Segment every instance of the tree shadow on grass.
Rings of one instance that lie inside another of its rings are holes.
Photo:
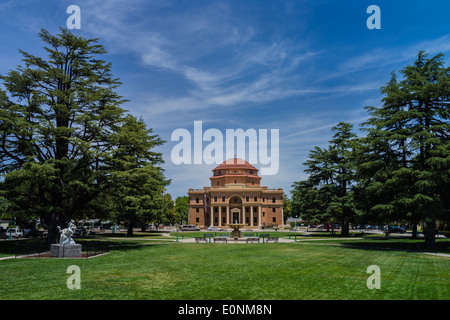
[[[124,238],[128,239],[139,238],[147,238],[145,237],[152,238],[159,237],[163,236],[163,232],[152,231],[138,232],[134,231],[132,236],[128,236],[126,232],[112,233],[103,233],[95,235],[96,238]],[[165,233],[170,233],[168,232],[164,232]]]
[[[450,254],[450,239],[436,239],[435,247],[432,249],[426,247],[423,239],[388,239],[384,238],[374,239],[357,241],[346,242],[344,241],[338,244],[346,248],[358,249],[371,250],[386,250],[403,251],[424,252],[441,253]]]
[[[117,240],[113,241],[106,239],[96,238],[84,239],[76,238],[76,243],[82,245],[82,252],[93,252],[98,253],[103,252],[118,251],[135,250],[144,247],[154,246],[159,245],[156,243],[152,244],[142,243],[142,241],[138,242],[134,242],[129,240]],[[23,239],[21,240],[10,240],[0,241],[0,258],[5,257],[38,254],[50,251],[50,244],[44,239]]]

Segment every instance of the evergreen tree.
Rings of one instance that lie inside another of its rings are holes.
[[[323,222],[329,222],[331,218],[327,209],[330,202],[329,194],[325,185],[320,189],[316,187],[308,180],[293,183],[292,198],[292,211],[298,216],[311,223]]]
[[[134,227],[147,224],[150,220],[158,220],[166,208],[166,200],[164,195],[165,187],[170,181],[164,179],[163,170],[159,165],[163,162],[161,154],[153,151],[156,146],[160,145],[164,142],[156,135],[152,135],[152,129],[147,129],[143,120],[127,114],[122,125],[111,137],[114,147],[105,160],[107,164],[104,168],[107,181],[110,186],[107,191],[112,196],[117,220],[126,220],[128,224],[127,235],[132,236]]]
[[[424,226],[425,243],[429,248],[434,246],[436,219],[446,219],[449,214],[448,198],[449,180],[448,142],[450,135],[449,121],[450,69],[444,66],[442,53],[430,58],[424,52],[420,52],[413,65],[408,66],[401,70],[402,80],[397,82],[395,74],[382,90],[384,97],[380,108],[368,107],[372,118],[366,123],[368,134],[366,140],[366,156],[360,164],[360,177],[365,185],[366,198],[372,198],[370,210],[385,214],[387,219],[393,220],[409,218],[415,226],[420,220]]]
[[[355,180],[356,168],[353,152],[356,135],[352,131],[352,125],[348,123],[342,122],[332,128],[334,135],[328,148],[324,149],[317,147],[310,152],[309,158],[305,163],[306,167],[305,172],[309,174],[308,180],[294,184],[293,201],[293,207],[297,210],[301,210],[305,219],[316,219],[323,222],[332,220],[341,222],[341,234],[345,236],[349,235],[349,224],[356,214],[356,210],[354,204],[352,188]]]
[[[121,141],[117,133],[125,134],[123,126],[130,127],[132,121],[121,106],[125,100],[115,92],[120,83],[111,73],[111,64],[99,59],[107,51],[94,39],[86,39],[73,35],[69,30],[61,29],[61,34],[54,36],[44,29],[38,34],[46,46],[47,58],[39,57],[22,51],[24,65],[1,77],[4,86],[0,91],[0,171],[5,177],[2,187],[4,195],[15,211],[39,216],[49,229],[49,242],[55,242],[58,235],[58,226],[65,227],[68,221],[84,216],[96,201],[100,203],[112,187],[117,188],[119,177],[140,182],[149,187],[151,179],[158,185],[163,181],[161,170],[154,166],[160,161],[157,155],[149,155],[144,149],[154,145],[134,143],[133,146],[142,156],[129,149],[128,157],[138,157],[141,162],[148,161],[149,166],[135,169],[117,166],[119,161],[126,162],[130,160],[124,153],[120,154],[122,146],[118,145]],[[145,176],[147,181],[141,181]]]
[[[188,221],[189,203],[189,197],[187,196],[180,196],[175,199],[175,208],[177,213],[178,221],[176,222],[181,223],[183,220]]]

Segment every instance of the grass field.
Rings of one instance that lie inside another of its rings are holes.
[[[128,240],[112,240],[109,254],[91,259],[38,259],[28,258],[1,260],[0,265],[1,274],[0,283],[1,299],[117,299],[206,300],[303,300],[328,299],[335,300],[350,299],[427,300],[450,299],[450,258],[411,251],[419,245],[411,239],[380,241],[369,240],[349,241],[334,239],[327,241],[301,241],[294,243],[262,244],[204,244],[146,241],[156,237],[138,237]],[[69,276],[66,269],[71,265],[79,266],[81,273],[81,290],[69,290],[65,284]],[[366,283],[369,275],[366,268],[371,265],[379,265],[381,273],[381,289],[368,290]],[[447,251],[450,243],[446,238],[438,241],[439,251]],[[3,242],[0,247],[3,256],[10,254],[7,242]]]

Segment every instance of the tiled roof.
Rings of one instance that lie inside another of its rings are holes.
[[[218,170],[231,169],[237,168],[238,169],[245,169],[254,170],[258,171],[258,169],[256,168],[248,162],[244,160],[236,158],[232,159],[229,159],[224,162],[218,166],[214,169],[212,170],[214,171]]]

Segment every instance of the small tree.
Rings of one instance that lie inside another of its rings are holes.
[[[349,233],[349,222],[356,214],[356,210],[354,204],[352,188],[355,178],[356,170],[354,156],[354,148],[356,134],[352,133],[352,126],[348,123],[342,122],[331,129],[335,132],[328,148],[324,149],[317,147],[310,152],[309,158],[305,163],[306,167],[305,172],[309,174],[307,182],[302,182],[296,185],[296,190],[294,194],[297,198],[296,202],[302,204],[304,212],[305,218],[309,219],[314,218],[323,222],[334,220],[341,222],[341,234],[346,237]],[[303,195],[306,199],[301,199]]]
[[[187,196],[180,196],[175,199],[175,211],[176,209],[178,220],[176,221],[180,223],[184,220],[188,220],[189,204],[189,197]]]
[[[166,185],[171,182],[164,178],[163,169],[156,165],[162,163],[162,159],[161,154],[152,151],[154,147],[163,143],[159,137],[152,134],[152,129],[146,129],[146,126],[142,119],[139,120],[129,114],[125,120],[124,124],[112,138],[115,148],[107,159],[108,166],[105,168],[108,175],[107,182],[111,186],[108,191],[114,200],[114,208],[117,215],[115,219],[126,220],[128,223],[128,228],[127,235],[132,236],[134,227],[138,225],[152,220],[165,210],[167,206],[163,193]]]

